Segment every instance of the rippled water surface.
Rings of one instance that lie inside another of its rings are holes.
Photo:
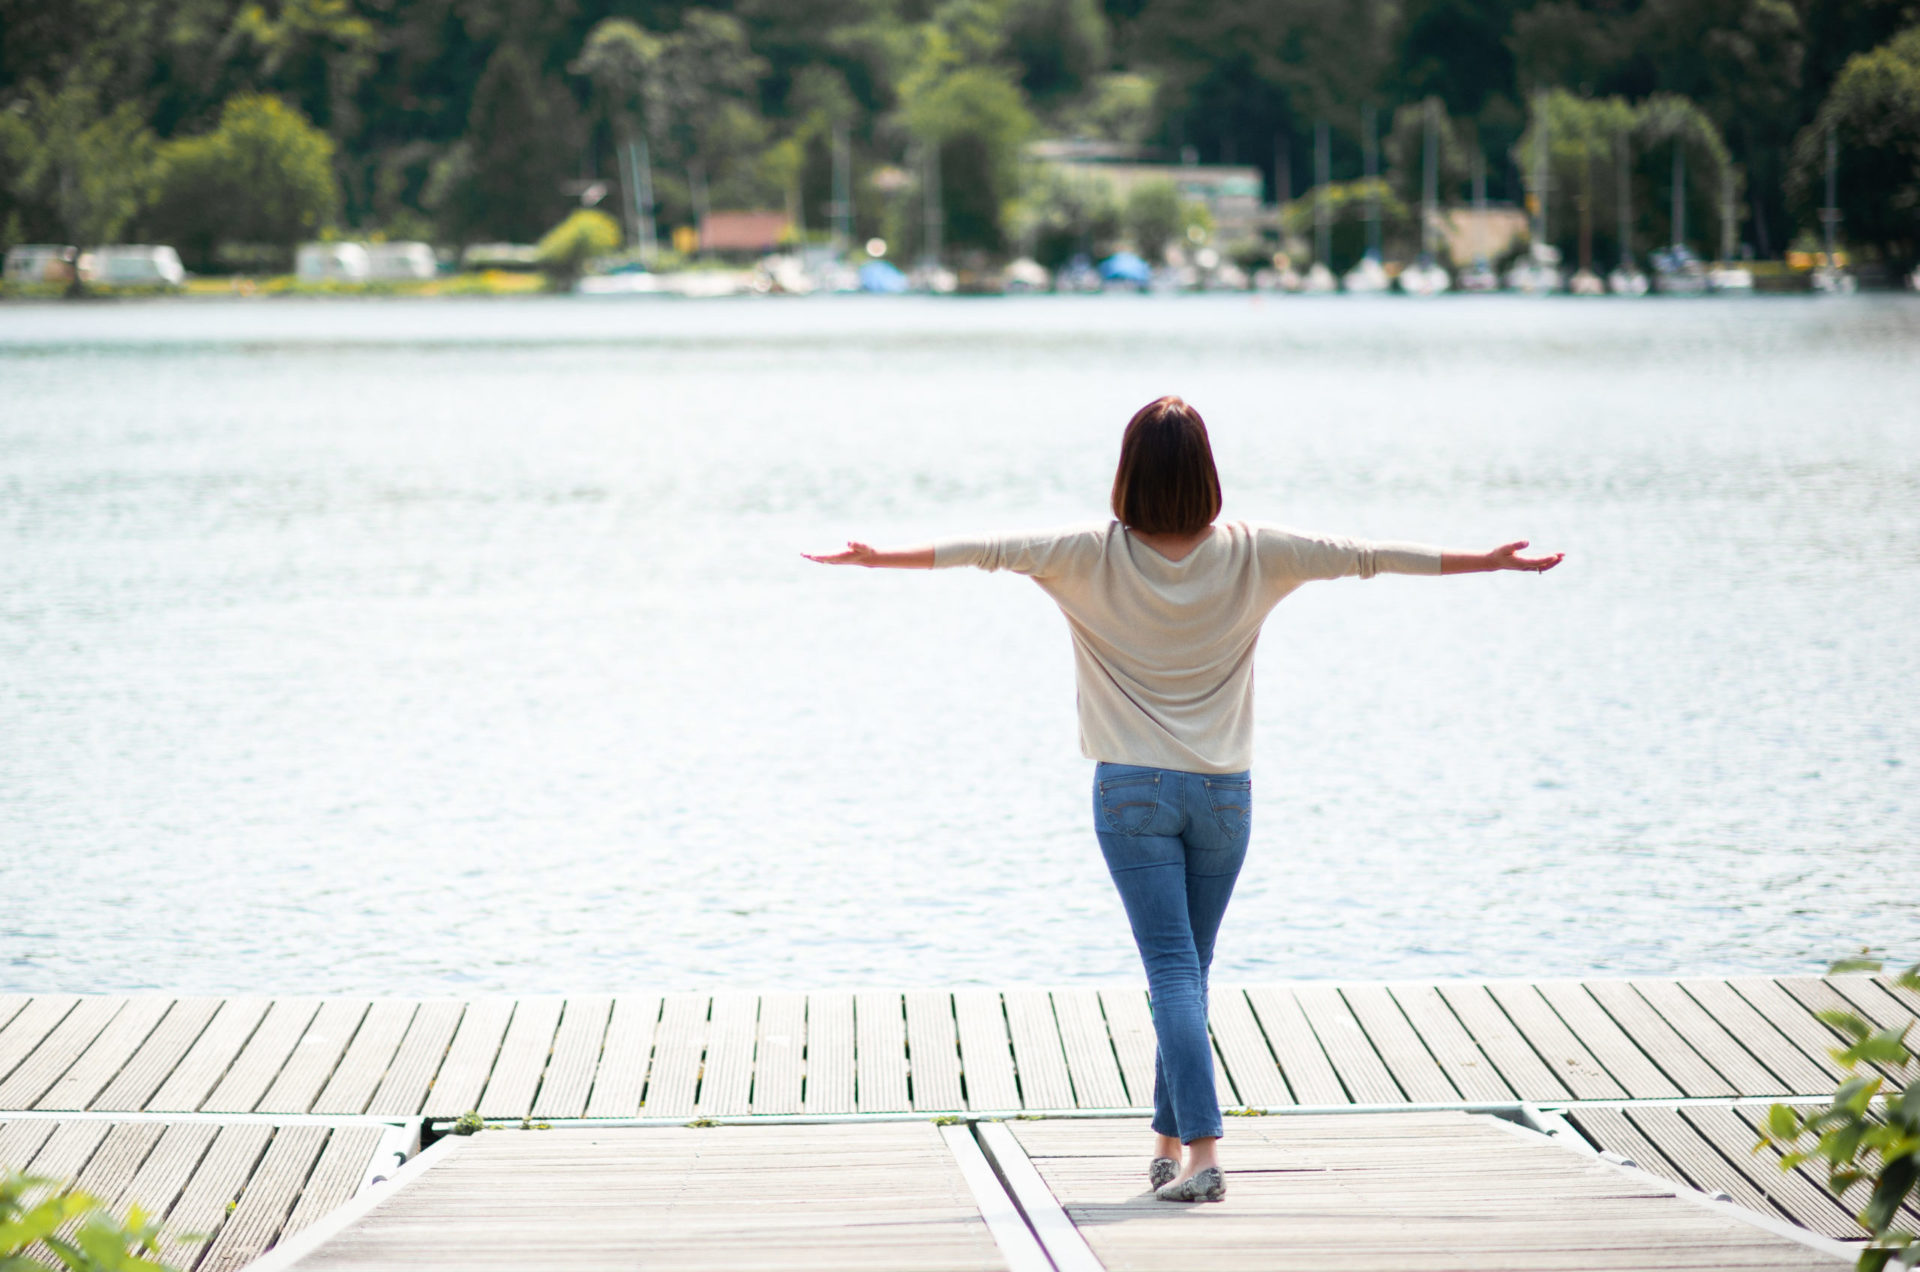
[[[1016,576],[830,571],[799,560],[802,548],[1098,519],[1124,419],[1153,395],[1184,393],[1210,420],[1233,516],[1475,548],[1522,535],[1570,556],[1554,575],[1313,583],[1276,610],[1260,650],[1254,849],[1221,941],[1218,974],[1236,979],[1698,971],[1811,966],[1862,941],[1914,949],[1920,934],[1920,304],[1889,297],[1637,303],[1083,298],[749,302],[204,302],[0,308],[0,988],[399,992],[1037,982],[1138,978],[1136,959],[1091,833],[1064,624],[1041,592]]]

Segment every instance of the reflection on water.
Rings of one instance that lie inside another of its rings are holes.
[[[1519,535],[1570,555],[1554,575],[1312,584],[1276,611],[1260,655],[1254,846],[1218,954],[1222,978],[1519,975],[1807,966],[1860,942],[1915,946],[1920,764],[1920,308],[1902,298],[1614,303],[1462,298],[1431,303],[1204,298],[670,303],[349,301],[0,308],[0,988],[449,992],[650,986],[1007,983],[1137,978],[1133,952],[1090,831],[1064,626],[1038,589],[1012,576],[828,572],[796,554],[856,534],[882,541],[1100,517],[1120,425],[1143,400],[1179,391],[1208,415],[1234,515],[1476,548]]]

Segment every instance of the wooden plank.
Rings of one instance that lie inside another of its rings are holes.
[[[1507,1102],[1516,1096],[1431,984],[1400,984],[1387,987],[1410,1023],[1463,1098],[1478,1102]]]
[[[173,1006],[172,1000],[161,996],[145,995],[131,998],[99,1035],[32,1107],[45,1110],[83,1110],[115,1079]]]
[[[1683,1092],[1652,1062],[1579,981],[1549,981],[1535,987],[1571,1031],[1629,1095],[1636,1098],[1676,1098]]]
[[[220,1129],[216,1124],[202,1121],[170,1124],[138,1170],[133,1180],[114,1202],[113,1214],[124,1220],[135,1205],[150,1219],[163,1218],[173,1206]]]
[[[1654,1144],[1636,1128],[1619,1108],[1579,1107],[1568,1111],[1567,1115],[1584,1137],[1598,1149],[1612,1152],[1626,1159],[1631,1165],[1681,1185],[1691,1186],[1686,1176],[1663,1155]]]
[[[1052,997],[1077,1106],[1081,1108],[1128,1108],[1126,1089],[1100,1004],[1098,992],[1089,988],[1054,990]]]
[[[1281,986],[1249,987],[1248,998],[1295,1102],[1305,1105],[1338,1105],[1352,1102],[1299,1003],[1294,990]]]
[[[737,1116],[749,1112],[758,1014],[757,995],[736,992],[715,994],[711,1004],[703,1069],[695,1106],[701,1116]]]
[[[98,1149],[75,1181],[75,1188],[92,1196],[109,1208],[120,1198],[160,1139],[166,1128],[166,1123],[152,1121],[113,1124]]]
[[[285,1045],[289,1051],[318,1005],[317,1000],[274,1000],[251,996],[226,999],[205,1029],[156,1090],[142,1103],[135,1102],[137,1087],[115,1084],[95,1102],[97,1108],[117,1110],[142,1108],[161,1111],[190,1111],[199,1110],[221,1083],[229,1077],[252,1041],[268,1051],[282,1032],[290,1032]],[[248,1108],[263,1092],[279,1064],[276,1059],[248,1101]]]
[[[1558,1100],[1568,1098],[1570,1093],[1553,1069],[1549,1069],[1496,1002],[1484,984],[1443,983],[1435,988],[1512,1090],[1523,1100]]]
[[[610,996],[578,996],[567,998],[550,1060],[533,1106],[534,1118],[574,1118],[583,1117],[613,1003]]]
[[[587,1108],[587,1117],[632,1117],[639,1113],[649,1071],[656,1025],[660,1016],[662,999],[655,994],[622,994],[615,1000]]]
[[[381,999],[374,1002],[361,1023],[345,1053],[312,1107],[314,1113],[358,1115],[364,1111],[386,1074],[411,1023],[419,1004],[409,999]]]
[[[304,1272],[357,1267],[388,1269],[675,1269],[740,1272],[746,1268],[878,1272],[984,1272],[1009,1266],[996,1249],[966,1180],[937,1126],[920,1121],[802,1126],[603,1128],[584,1134],[493,1131],[460,1142],[433,1166],[300,1262]]]
[[[80,1000],[0,1084],[0,1108],[24,1109],[33,1107],[108,1026],[112,1020],[132,1000],[122,997],[85,997]]]
[[[1294,995],[1352,1101],[1359,1103],[1398,1103],[1406,1099],[1335,986],[1322,984],[1302,984],[1295,987]]]
[[[1637,980],[1632,983],[1636,991],[1711,1065],[1742,1095],[1789,1094],[1788,1086],[1763,1066],[1731,1035],[1710,1016],[1672,980]]]
[[[1769,1147],[1754,1151],[1757,1134],[1730,1107],[1717,1105],[1682,1106],[1680,1115],[1770,1198],[1790,1218],[1813,1231],[1835,1238],[1858,1238],[1866,1235],[1834,1198],[1796,1172],[1782,1172],[1778,1167],[1779,1155]]]
[[[766,994],[761,997],[756,1043],[756,1057],[750,1111],[756,1114],[790,1115],[801,1112],[805,1068],[806,1004],[805,994],[792,992]]]
[[[1795,1196],[1804,1204],[1813,1204],[1805,1195],[1809,1193],[1825,1205],[1837,1209],[1848,1229],[1844,1234],[1835,1234],[1844,1239],[1863,1239],[1867,1232],[1854,1217],[1867,1203],[1873,1189],[1870,1181],[1857,1182],[1841,1196],[1835,1196],[1829,1188],[1822,1162],[1817,1159],[1786,1172],[1780,1172],[1782,1153],[1770,1145],[1757,1149],[1754,1154],[1762,1176],[1763,1190],[1779,1173],[1796,1177]],[[1748,1106],[1729,1109],[1748,1133],[1750,1149],[1766,1128],[1767,1108]],[[1900,1217],[1909,1231],[1920,1216],[1920,1208],[1911,1199],[1901,1207]],[[1784,1196],[1775,1195],[1775,1201],[1791,1211],[1795,1207]]]
[[[379,1126],[334,1127],[281,1233],[280,1240],[284,1241],[354,1196],[366,1175],[373,1154],[384,1131]]]
[[[702,1059],[704,1054],[710,997],[702,993],[676,993],[667,995],[656,1038],[652,1070],[643,1107],[647,1116],[692,1117]]]
[[[23,1171],[59,1124],[50,1119],[31,1119],[0,1123],[0,1169]]]
[[[456,1118],[477,1108],[514,1009],[514,999],[493,997],[469,1001],[422,1110],[425,1116],[439,1119]]]
[[[1342,995],[1394,1079],[1410,1101],[1448,1103],[1461,1097],[1384,985],[1357,985],[1344,988]]]
[[[806,1113],[850,1113],[855,1111],[855,1012],[853,995],[843,992],[811,993],[808,1000],[807,1049],[803,1107]]]
[[[856,1105],[860,1112],[895,1112],[908,1110],[908,1075],[904,1010],[901,993],[869,991],[856,994]]]
[[[110,1124],[99,1119],[56,1123],[54,1129],[25,1168],[28,1173],[56,1181],[56,1186],[64,1186],[81,1172],[97,1151],[110,1128]]]
[[[1243,990],[1237,987],[1213,987],[1208,995],[1211,1031],[1241,1104],[1256,1107],[1284,1106],[1294,1103],[1283,1076]]]
[[[1068,1109],[1074,1107],[1070,1079],[1066,1066],[1063,1046],[1047,990],[1015,989],[1002,993],[1024,1109]]]
[[[231,1211],[196,1266],[196,1272],[234,1272],[257,1258],[277,1239],[326,1140],[328,1128],[317,1124],[280,1127]]]
[[[253,1017],[258,1024],[249,1037],[240,1037],[230,1052],[219,1058],[222,1069],[212,1075],[211,1092],[197,1083],[186,1093],[197,1096],[196,1104],[157,1104],[179,1086],[186,1087],[185,1077],[191,1071],[186,1061],[156,1096],[157,1108],[195,1108],[219,1112],[248,1112],[259,1105],[317,1018],[323,1001],[310,998],[263,1000],[264,1017]],[[203,1043],[219,1029],[224,1043],[226,1031],[222,1026],[225,1008],[202,1039]],[[249,1000],[230,1000],[229,1007]]]
[[[550,1055],[565,1000],[555,995],[519,998],[477,1108],[486,1118],[521,1118],[529,1115],[539,1083]]]
[[[1900,1029],[1914,1023],[1914,1013],[1899,996],[1890,992],[1873,978],[1861,975],[1847,975],[1827,978],[1830,985],[1855,1006],[1858,1012],[1882,1028]]]
[[[457,1000],[431,1000],[419,1004],[399,1047],[366,1110],[369,1114],[410,1116],[419,1113],[432,1086],[464,1012],[465,1003]]]
[[[1920,1018],[1920,993],[1898,984],[1894,976],[1887,974],[1879,974],[1872,978],[1875,985],[1905,1008],[1910,1018]]]
[[[31,995],[23,994],[0,994],[0,1031],[4,1029],[18,1013],[26,1007],[31,1000]]]
[[[131,1111],[144,1109],[159,1087],[182,1062],[223,1005],[218,997],[193,997],[176,1000],[163,1019],[106,1087],[95,1095],[88,1107],[99,1110]]]
[[[179,1198],[167,1214],[160,1254],[162,1262],[191,1268],[207,1246],[190,1238],[196,1234],[208,1241],[217,1241],[219,1231],[272,1137],[274,1128],[261,1122],[220,1126],[209,1149],[180,1192]]]
[[[1694,979],[1679,982],[1680,988],[1698,1004],[1751,1055],[1795,1093],[1816,1094],[1833,1090],[1833,1077],[1722,980]]]
[[[82,1001],[78,995],[41,995],[32,999],[0,1032],[0,1080],[5,1080]]]
[[[307,1113],[347,1050],[372,1003],[366,999],[326,999],[255,1109],[268,1113]],[[208,1108],[217,1108],[217,1100],[209,1100]]]
[[[958,989],[953,994],[968,1109],[1009,1111],[1021,1107],[1003,1005],[997,991],[978,989]]]
[[[1532,985],[1496,982],[1488,987],[1493,997],[1563,1084],[1578,1098],[1621,1098],[1627,1094],[1607,1072],[1546,1002]]]
[[[1658,1148],[1667,1159],[1682,1172],[1690,1186],[1707,1193],[1724,1193],[1737,1203],[1771,1216],[1785,1217],[1784,1212],[1775,1205],[1698,1132],[1692,1124],[1682,1119],[1677,1107],[1633,1106],[1623,1110],[1627,1119]]]
[[[943,990],[910,990],[904,996],[906,1016],[912,1109],[927,1112],[953,1112],[966,1108],[961,1079],[960,1055],[951,993]]]
[[[1833,1049],[1845,1045],[1841,1034],[1815,1017],[1804,1005],[1787,993],[1772,979],[1764,977],[1740,977],[1728,981],[1729,986],[1766,1018],[1771,1025],[1789,1038],[1827,1074],[1831,1084],[1836,1084],[1845,1076],[1842,1068],[1832,1057]]]
[[[1157,1041],[1146,996],[1143,990],[1115,988],[1098,991],[1130,1105],[1137,1108],[1153,1108]]]
[[[1640,1049],[1674,1082],[1684,1095],[1699,1097],[1736,1095],[1734,1087],[1710,1065],[1634,989],[1631,982],[1620,980],[1585,981],[1585,987]]]

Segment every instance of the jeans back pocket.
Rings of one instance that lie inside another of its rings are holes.
[[[1155,771],[1122,774],[1099,781],[1097,785],[1097,799],[1105,828],[1112,833],[1136,837],[1146,830],[1159,808],[1161,775]]]
[[[1251,814],[1251,779],[1205,779],[1205,787],[1213,815],[1222,832],[1233,838],[1243,837],[1249,833]]]

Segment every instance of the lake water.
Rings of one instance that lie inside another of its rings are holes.
[[[1699,972],[1813,967],[1864,942],[1920,954],[1920,312],[1914,298],[1596,301],[1050,297],[985,301],[839,298],[786,301],[204,301],[0,307],[0,989],[442,992],[1139,980],[1138,964],[1091,832],[1064,622],[1033,584],[1013,576],[828,571],[798,557],[855,535],[882,543],[1101,518],[1121,425],[1143,401],[1178,391],[1209,419],[1233,516],[1478,549],[1518,536],[1569,556],[1554,574],[1313,583],[1277,609],[1260,648],[1254,845],[1219,948],[1223,980]]]

